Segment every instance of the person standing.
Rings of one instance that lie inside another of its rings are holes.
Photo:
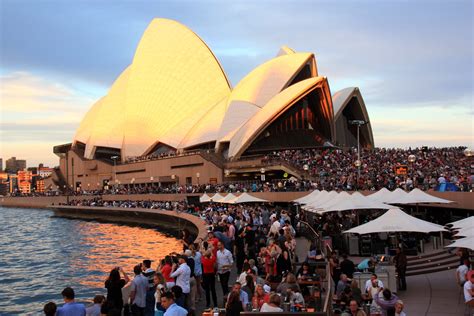
[[[355,271],[355,266],[354,262],[349,259],[348,258],[347,254],[343,254],[342,257],[343,259],[340,264],[341,272],[342,274],[346,274],[348,278],[352,279],[353,278],[353,274]]]
[[[115,267],[110,273],[108,278],[105,282],[105,287],[107,290],[107,298],[106,296],[108,311],[114,312],[121,313],[124,304],[122,296],[122,288],[129,282],[129,278],[127,274],[119,267]],[[122,274],[123,278],[120,277],[120,274]]]
[[[60,293],[63,297],[65,304],[57,310],[56,315],[59,316],[85,316],[86,314],[86,309],[84,305],[85,304],[76,303],[74,299],[75,295],[74,291],[71,287],[67,287]]]
[[[135,276],[131,284],[130,300],[131,306],[131,311],[133,316],[143,316],[145,312],[146,302],[146,298],[148,290],[148,278],[143,275],[141,266],[137,264],[134,269]]]
[[[469,259],[464,259],[464,263],[457,268],[456,271],[456,279],[458,284],[462,287],[467,280],[467,275],[469,270],[470,264],[470,263]]]
[[[105,297],[102,295],[95,295],[93,302],[94,304],[86,309],[86,316],[100,316],[100,312],[102,303],[105,301]]]
[[[154,299],[155,289],[153,280],[154,278],[155,270],[151,268],[151,260],[143,260],[142,264],[142,268],[143,272],[142,273],[148,280],[148,288],[146,296],[146,305],[144,313],[145,316],[154,316],[155,297]]]
[[[175,303],[175,299],[173,293],[169,292],[165,292],[161,297],[161,306],[166,310],[164,314],[164,316],[185,316],[188,314],[187,310],[179,306]]]
[[[184,256],[179,256],[178,258],[178,262],[179,266],[175,264],[173,264],[173,272],[171,273],[171,277],[176,278],[176,285],[180,287],[182,291],[184,297],[184,301],[187,302],[187,298],[190,294],[190,284],[191,270],[189,266],[188,266],[186,262],[187,258]],[[188,308],[188,306],[184,307]]]
[[[224,244],[220,241],[218,242],[217,261],[217,272],[219,276],[224,297],[229,293],[228,280],[229,282],[230,272],[233,264],[233,260],[232,253],[228,250],[224,248]]]
[[[205,290],[206,296],[206,307],[209,309],[210,305],[211,293],[214,307],[218,306],[217,300],[217,296],[215,286],[215,276],[216,272],[215,270],[216,258],[210,249],[205,252],[205,255],[201,258],[203,269],[203,286]]]
[[[55,316],[56,314],[57,309],[57,305],[53,302],[49,302],[44,305],[43,310],[45,316]]]
[[[406,280],[407,260],[406,256],[401,248],[402,247],[397,247],[396,252],[396,254],[394,258],[395,265],[399,280],[399,290],[404,292],[407,288]]]

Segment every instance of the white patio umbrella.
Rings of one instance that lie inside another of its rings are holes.
[[[391,202],[393,203],[400,204],[404,204],[433,203],[451,203],[453,202],[445,199],[443,199],[439,198],[426,193],[416,188],[407,194],[407,195],[400,199],[396,202]]]
[[[452,228],[463,228],[474,227],[474,216],[470,216],[470,217],[459,220],[454,222],[448,223],[448,225],[452,225]]]
[[[457,240],[451,244],[445,247],[456,248],[467,248],[471,250],[474,250],[474,238],[472,235],[471,237],[463,238]]]
[[[307,202],[308,201],[318,196],[320,192],[319,190],[315,190],[302,197],[295,200],[293,200],[293,202],[301,204],[306,204]]]
[[[205,203],[210,202],[211,197],[206,193],[204,193],[199,199],[201,203]]]
[[[267,200],[256,197],[247,193],[242,193],[242,194],[234,199],[234,200],[230,202],[236,204],[241,203],[263,203],[268,202]]]
[[[345,233],[366,234],[384,232],[418,232],[425,233],[447,231],[442,226],[426,221],[417,218],[409,215],[398,208],[392,208],[382,215],[375,219],[369,222],[353,228],[344,232]]]
[[[339,211],[347,210],[364,209],[388,209],[393,208],[393,206],[385,204],[381,202],[374,201],[358,192],[355,192],[347,198],[342,200],[338,200],[337,203],[327,207],[323,205],[324,212]]]
[[[470,227],[468,227],[459,229],[459,231],[453,236],[460,237],[474,237],[474,226]]]
[[[367,196],[369,198],[374,201],[380,202],[384,202],[390,198],[392,192],[388,190],[388,189],[384,187],[378,191]]]
[[[224,198],[224,196],[220,195],[222,194],[217,193],[215,194],[211,197],[211,201],[217,203],[221,203]]]

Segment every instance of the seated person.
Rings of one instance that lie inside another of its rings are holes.
[[[297,280],[294,274],[292,273],[288,273],[286,276],[278,286],[276,290],[277,293],[284,294],[287,292],[287,289],[291,288],[292,290],[296,290],[300,291],[300,288],[297,282]]]
[[[348,280],[348,279],[347,275],[343,274],[341,274],[340,279],[337,284],[336,289],[336,293],[337,297],[340,297],[345,288],[349,285]]]
[[[281,299],[279,295],[274,293],[275,294],[271,294],[269,301],[269,303],[265,303],[263,304],[261,310],[260,308],[260,312],[281,312],[284,310],[280,307],[281,301]]]
[[[376,287],[377,288],[384,288],[384,285],[382,281],[380,281],[375,273],[373,273],[370,279],[366,281],[365,287],[365,291],[368,292],[369,292],[370,288]]]
[[[343,313],[342,316],[367,316],[367,314],[361,309],[359,304],[354,300],[351,300],[349,304],[349,310]]]
[[[317,248],[315,244],[313,244],[310,246],[310,250],[307,253],[307,257],[305,261],[306,262],[316,262],[319,258],[320,260],[320,256],[317,255]]]
[[[304,262],[301,267],[298,271],[297,273],[297,277],[300,281],[301,279],[303,280],[309,278],[311,278],[313,274],[313,272],[310,266],[307,262]]]

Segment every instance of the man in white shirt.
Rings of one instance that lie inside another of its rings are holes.
[[[471,273],[470,280],[465,282],[463,288],[464,295],[466,304],[472,307],[474,307],[474,273]]]
[[[146,304],[146,294],[148,290],[148,278],[143,275],[141,266],[138,265],[134,267],[135,278],[132,280],[131,287],[130,297],[131,309],[132,315],[140,316],[144,315]]]
[[[366,281],[365,288],[366,292],[369,292],[370,288],[373,287],[384,288],[384,286],[383,282],[379,280],[376,274],[372,274],[370,279]]]
[[[181,287],[184,297],[184,301],[187,302],[187,297],[190,293],[190,282],[191,270],[189,266],[188,266],[186,262],[186,258],[183,256],[179,256],[178,259],[179,266],[178,267],[175,263],[173,266],[173,270],[175,270],[169,275],[173,278],[176,278],[176,285],[180,287]]]
[[[467,274],[469,270],[470,263],[469,259],[464,259],[463,264],[458,267],[456,271],[456,277],[457,283],[462,287],[467,280]]]
[[[281,226],[279,221],[276,218],[276,216],[272,217],[271,216],[272,223],[269,231],[268,236],[271,234],[277,235],[279,231]]]
[[[230,275],[230,271],[233,265],[233,260],[232,253],[224,247],[223,243],[220,240],[217,245],[218,249],[217,254],[217,273],[218,273],[222,289],[224,296],[225,296],[229,293],[228,283]]]

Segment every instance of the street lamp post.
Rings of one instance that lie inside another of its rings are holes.
[[[360,177],[360,172],[361,172],[360,168],[361,164],[360,149],[360,126],[367,124],[369,122],[362,120],[351,120],[347,122],[351,125],[356,125],[357,127],[357,153],[358,157],[355,163],[358,169],[357,183],[356,188],[358,188],[358,184]]]
[[[116,160],[120,157],[116,155],[115,156],[111,156],[111,160],[112,159],[114,163],[113,165],[114,179],[114,187],[115,187],[117,183],[116,172]]]

